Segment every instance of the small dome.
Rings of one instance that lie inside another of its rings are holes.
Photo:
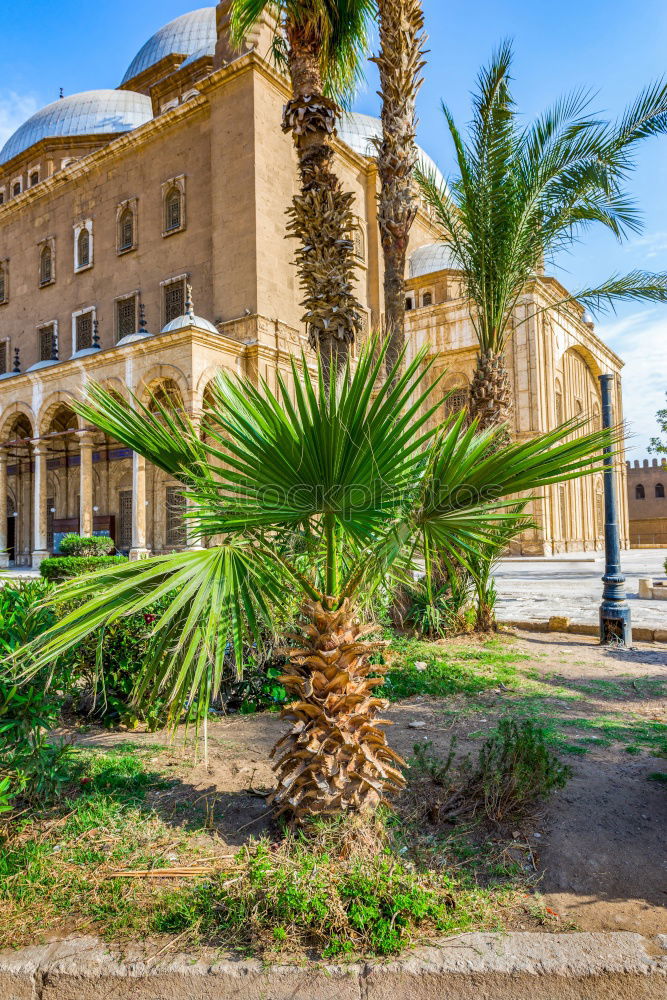
[[[23,152],[41,140],[48,138],[129,132],[152,118],[152,105],[149,97],[130,91],[106,90],[95,90],[68,96],[56,101],[37,112],[21,126],[8,140],[0,153],[0,163],[4,163]]]
[[[381,120],[375,117],[353,112],[343,114],[338,125],[338,136],[356,152],[367,157],[374,157],[378,154],[372,139],[382,139],[382,125]],[[436,163],[418,146],[418,156],[419,166],[425,174],[435,170],[439,182],[444,186],[445,180]]]
[[[166,324],[161,331],[162,334],[173,332],[187,328],[195,327],[202,330],[219,335],[218,329],[209,321],[192,313],[189,313],[178,317]]]
[[[448,247],[441,243],[435,243],[422,246],[413,251],[409,259],[408,272],[408,278],[416,278],[445,269],[457,268],[457,266],[453,261]]]
[[[204,7],[179,16],[158,30],[141,48],[133,59],[122,80],[122,85],[171,54],[190,56],[196,53],[200,55],[214,54],[217,38],[216,15],[216,7]]]

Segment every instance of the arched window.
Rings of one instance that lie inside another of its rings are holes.
[[[422,303],[423,307],[428,307],[432,305],[432,292],[426,292],[423,294]]]
[[[352,230],[352,238],[354,245],[354,251],[355,255],[360,261],[365,262],[366,257],[365,236],[361,224],[359,224]]]
[[[29,181],[30,187],[32,187],[39,183],[39,172],[35,171],[30,174]]]
[[[449,390],[450,393],[445,401],[446,415],[458,414],[462,409],[467,409],[469,397],[468,387],[462,386],[457,386]]]
[[[89,266],[90,262],[90,234],[87,228],[83,227],[80,231],[77,238],[77,267],[81,268]]]
[[[165,198],[165,232],[172,232],[181,228],[182,224],[182,194],[178,187],[175,186],[169,189]]]
[[[412,297],[407,297],[405,301],[405,307],[406,311],[411,311],[413,308],[413,301]]]
[[[665,498],[665,489],[663,483],[659,483],[655,485],[655,498]]]
[[[53,264],[52,251],[50,245],[46,245],[41,249],[40,258],[39,283],[42,286],[50,283],[53,279]]]
[[[637,484],[635,488],[635,499],[640,500],[645,499],[645,487],[641,484]]]
[[[3,303],[7,302],[8,292],[7,269],[5,264],[0,264],[0,303]]]
[[[131,249],[134,245],[134,213],[128,205],[122,212],[119,219],[118,246],[119,251],[125,251]]]
[[[559,426],[564,422],[564,418],[563,397],[562,388],[559,381],[556,379],[555,386],[555,415],[556,425]]]

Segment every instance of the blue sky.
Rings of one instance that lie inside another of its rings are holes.
[[[521,0],[476,0],[465,4],[434,0],[424,0],[431,49],[420,99],[420,142],[447,172],[451,163],[450,149],[443,130],[439,105],[444,97],[461,123],[468,118],[470,91],[479,68],[502,37],[513,37],[515,46],[514,89],[521,112],[533,116],[565,91],[584,86],[597,91],[596,108],[617,115],[645,83],[667,72],[667,3],[663,0],[644,0],[630,6],[626,0],[561,0],[558,4]],[[88,89],[117,86],[134,54],[158,27],[196,5],[185,0],[100,0],[94,5],[84,5],[78,0],[61,0],[57,3],[32,2],[12,6],[12,16],[3,18],[3,71],[0,83],[0,145],[22,121],[41,106],[57,98],[60,86],[67,94]],[[631,185],[645,218],[645,233],[620,247],[607,234],[590,235],[562,264],[558,277],[573,288],[634,267],[667,271],[667,136],[643,144]],[[629,443],[629,457],[644,457],[649,437],[655,432],[654,412],[663,405],[667,386],[667,307],[626,305],[614,316],[599,320],[598,331],[626,361],[624,376],[626,417],[634,434]],[[360,112],[377,112],[376,82],[370,72],[368,83],[355,105]]]

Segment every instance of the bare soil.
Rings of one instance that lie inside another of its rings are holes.
[[[560,916],[563,927],[589,931],[614,930],[633,931],[649,936],[667,932],[667,784],[648,779],[652,773],[667,771],[667,760],[649,747],[635,754],[626,750],[626,743],[590,737],[590,747],[584,756],[567,754],[574,778],[535,815],[513,831],[518,853],[528,848],[541,877],[540,888],[548,907]],[[667,701],[657,682],[667,679],[667,650],[663,646],[638,643],[632,650],[603,650],[594,639],[557,634],[515,633],[516,638],[506,635],[509,648],[532,658],[526,663],[534,677],[554,686],[554,696],[544,703],[562,721],[567,719],[573,736],[587,737],[586,720],[600,716],[667,724]],[[229,716],[212,722],[209,730],[210,766],[191,766],[191,749],[185,756],[177,740],[171,753],[155,757],[161,770],[167,762],[182,781],[159,794],[161,813],[186,826],[195,806],[205,800],[215,804],[211,824],[222,841],[234,847],[272,828],[263,797],[255,793],[272,786],[270,751],[286,726],[276,714]],[[389,741],[403,755],[409,758],[416,740],[431,739],[434,750],[446,755],[453,734],[457,735],[461,752],[473,748],[483,731],[493,728],[500,716],[512,712],[513,692],[500,687],[477,697],[474,715],[468,709],[463,694],[450,698],[414,697],[391,707],[387,715],[393,723]],[[165,735],[139,732],[106,732],[95,729],[76,735],[79,745],[110,746],[124,742],[163,744],[171,742]],[[583,693],[576,701],[558,697],[563,688]]]

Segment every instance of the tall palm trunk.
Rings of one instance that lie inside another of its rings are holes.
[[[305,628],[306,638],[294,636],[301,645],[284,651],[290,658],[289,673],[281,678],[282,684],[299,699],[281,714],[294,723],[290,732],[280,740],[272,752],[277,758],[274,768],[279,784],[268,800],[280,813],[288,811],[297,819],[309,816],[372,811],[388,796],[404,787],[404,780],[399,768],[402,759],[388,746],[384,731],[378,727],[389,723],[376,718],[378,711],[386,709],[387,702],[374,696],[374,688],[383,683],[381,675],[386,668],[370,664],[369,656],[385,644],[362,641],[367,630],[360,627],[347,601],[338,611],[330,611],[320,603],[307,602],[302,611],[309,623]]]
[[[292,98],[284,108],[283,131],[292,133],[297,153],[301,188],[288,211],[288,233],[300,241],[297,259],[300,283],[304,296],[302,303],[310,346],[321,352],[326,378],[332,366],[334,370],[344,363],[350,345],[361,330],[361,310],[352,288],[356,264],[353,241],[349,238],[355,224],[351,208],[354,196],[344,191],[332,167],[333,152],[331,141],[335,134],[339,107],[324,95],[319,62],[319,40],[315,34],[309,37],[307,26],[288,21],[286,27],[289,48],[288,63],[292,86]]]
[[[416,97],[422,82],[420,75],[424,64],[424,19],[421,0],[378,0],[380,43],[380,54],[373,60],[378,66],[381,84],[383,138],[377,142],[380,185],[378,216],[384,263],[385,330],[391,341],[386,360],[387,371],[393,367],[403,346],[405,314],[405,269],[410,231],[417,211],[413,174],[417,158],[416,137]]]
[[[506,424],[510,434],[513,411],[513,400],[512,385],[506,362],[504,352],[485,351],[481,349],[477,357],[476,367],[470,389],[469,410],[471,418],[477,418],[481,430]]]

